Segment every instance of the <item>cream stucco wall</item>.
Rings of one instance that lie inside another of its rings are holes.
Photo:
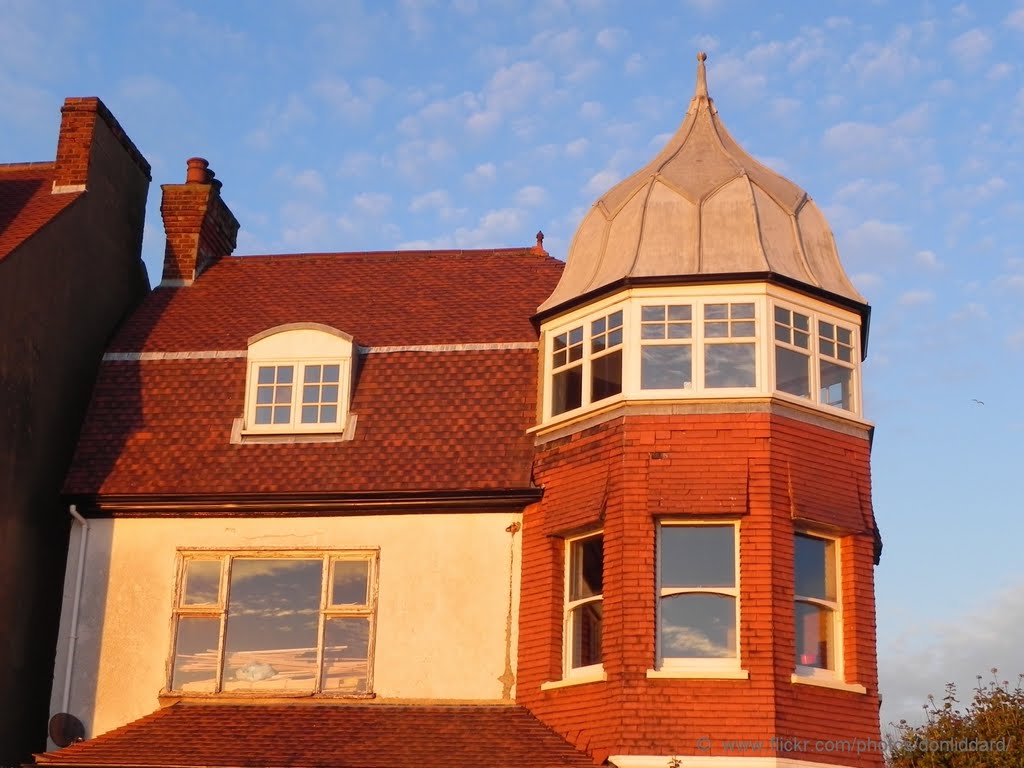
[[[69,711],[83,721],[90,738],[158,709],[170,652],[177,552],[181,549],[320,549],[379,548],[378,607],[373,686],[378,702],[399,699],[458,700],[499,700],[515,694],[502,682],[508,658],[515,664],[519,591],[520,536],[505,530],[522,516],[510,513],[465,513],[302,518],[108,519],[90,521]],[[81,528],[72,533],[50,711],[61,711]]]

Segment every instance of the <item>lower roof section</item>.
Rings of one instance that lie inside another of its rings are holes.
[[[293,766],[297,768],[544,768],[594,766],[594,761],[540,722],[525,708],[513,705],[452,705],[201,703],[179,702],[96,738],[35,757],[38,765],[65,766],[146,766],[150,768],[218,768],[230,766]]]

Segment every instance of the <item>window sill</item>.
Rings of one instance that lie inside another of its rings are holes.
[[[699,669],[670,668],[666,669],[648,669],[645,676],[649,679],[716,679],[745,680],[749,679],[749,671],[742,669]]]
[[[375,692],[348,693],[322,692],[317,693],[281,690],[274,691],[244,690],[213,692],[187,692],[162,690],[158,695],[158,702],[162,708],[182,701],[246,700],[253,701],[290,700],[303,699],[307,700],[342,699],[371,700],[376,698]]]
[[[835,678],[804,675],[795,673],[791,675],[791,682],[794,684],[810,685],[860,694],[866,694],[867,690],[865,686],[858,684],[845,682]]]
[[[330,430],[324,429],[304,432],[298,429],[273,431],[269,430],[251,430],[244,429],[244,420],[240,418],[235,419],[232,425],[231,444],[284,444],[307,443],[331,443],[351,441],[354,437],[356,422],[356,414],[349,413],[344,430]]]
[[[549,681],[542,683],[540,687],[542,691],[550,690],[598,682],[608,681],[606,672],[602,669],[585,675],[581,675],[573,677],[569,677],[561,680]]]

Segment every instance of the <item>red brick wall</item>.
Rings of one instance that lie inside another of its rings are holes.
[[[166,242],[163,275],[164,280],[193,280],[215,260],[230,255],[235,247],[239,224],[220,196],[219,183],[193,183],[163,186],[161,209],[166,235]]]
[[[723,740],[792,737],[811,739],[879,739],[868,441],[773,414],[625,416],[540,447],[535,467],[536,481],[546,489],[543,501],[527,510],[524,527],[518,699],[549,725],[601,760],[612,754],[721,755]],[[648,679],[645,672],[655,666],[656,523],[659,518],[689,518],[740,519],[740,658],[749,680]],[[867,686],[867,695],[791,683],[794,668],[793,557],[794,516],[844,530],[841,546],[846,680]],[[589,526],[603,528],[605,538],[604,665],[609,681],[540,691],[543,681],[561,679],[564,534]],[[767,747],[746,757],[778,755],[850,765],[882,765],[879,758],[837,753],[781,753]],[[709,738],[712,749],[698,749],[698,740]]]

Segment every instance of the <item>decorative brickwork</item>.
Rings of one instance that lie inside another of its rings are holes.
[[[809,739],[875,739],[879,738],[868,441],[768,412],[736,414],[622,417],[540,447],[534,477],[545,489],[545,498],[525,514],[518,698],[548,724],[600,760],[613,754],[716,755],[725,740],[782,736]],[[656,523],[658,519],[740,519],[740,664],[750,679],[649,679],[646,672],[655,666]],[[793,533],[807,525],[840,537],[846,682],[864,685],[867,694],[794,683]],[[587,526],[602,527],[605,541],[604,616],[604,665],[608,681],[541,691],[540,683],[561,678],[562,534]],[[783,753],[766,748],[752,757],[779,756],[845,765],[881,765],[879,755],[810,754]]]

